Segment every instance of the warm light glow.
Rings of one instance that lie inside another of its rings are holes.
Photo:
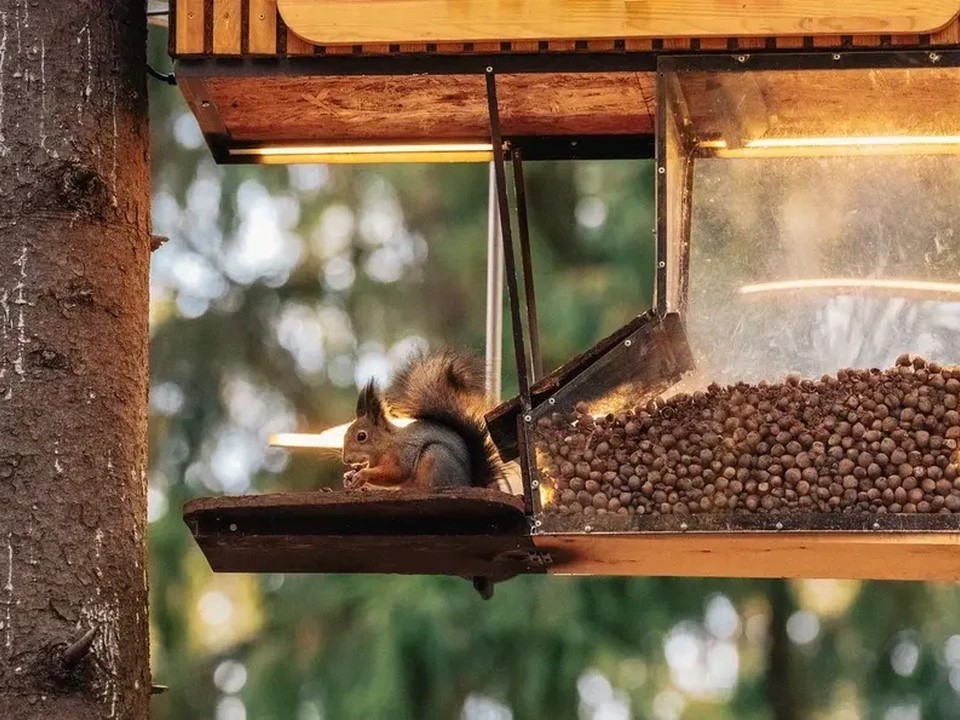
[[[924,148],[924,152],[960,153],[960,135],[852,135],[847,137],[815,137],[759,138],[747,141],[740,148],[729,148],[725,140],[704,140],[698,145],[702,149],[715,151],[719,157],[736,157],[744,155],[767,154],[792,154],[805,155],[816,154],[829,149],[833,154],[902,153],[913,148]]]
[[[328,429],[320,433],[279,433],[270,437],[269,444],[274,447],[295,448],[326,449],[342,449],[346,432],[351,423],[346,423]],[[403,418],[391,418],[391,422],[398,427],[403,427],[412,423],[413,419]]]
[[[464,143],[433,143],[411,144],[268,146],[248,148],[232,148],[229,153],[235,157],[249,157],[265,163],[375,163],[421,162],[490,162],[493,158],[493,148],[491,143]]]
[[[827,290],[835,292],[849,292],[863,290],[883,290],[936,296],[955,295],[960,299],[960,284],[922,281],[844,278],[838,279],[800,279],[754,284],[742,286],[738,292],[743,295],[802,290]]]

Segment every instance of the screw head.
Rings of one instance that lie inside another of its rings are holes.
[[[874,530],[879,530],[880,528],[880,523],[878,522],[874,522],[872,526]]]
[[[836,53],[834,54],[833,55],[833,60],[838,61],[841,59],[841,55],[837,53]]]
[[[782,522],[777,522],[775,526],[777,530],[782,530],[783,528],[784,527]]]
[[[524,421],[527,422],[531,422],[532,418],[532,416],[528,414],[524,416]]]
[[[556,402],[555,398],[551,398],[548,400],[548,404],[552,406],[553,404],[554,406]]]
[[[484,70],[488,73],[492,73],[493,71],[493,67],[491,66],[487,66]]]
[[[660,268],[664,268],[666,265],[665,261],[659,261],[658,266]]]
[[[237,525],[236,523],[232,523],[229,525],[229,529],[232,533],[233,532],[237,531]]]
[[[665,167],[663,166],[659,166],[658,169],[658,173],[660,174],[664,174],[665,172]]]
[[[592,530],[592,526],[590,525],[586,525],[584,526],[584,530],[586,533],[590,533]]]
[[[206,100],[202,100],[204,101],[201,101],[201,107],[206,108],[210,107],[210,101]]]
[[[626,347],[630,347],[632,344],[632,340],[628,339],[624,341],[625,348]]]
[[[539,528],[540,527],[542,526],[542,521],[538,519],[538,520],[535,521],[534,525]]]
[[[744,55],[740,55],[736,57],[737,62],[741,63],[745,63],[747,58],[748,57]]]
[[[941,59],[941,57],[938,53],[932,52],[929,54],[929,58],[931,62],[936,63]]]
[[[680,525],[680,527],[681,531],[685,531],[688,529],[688,525],[686,522],[682,522]]]
[[[537,489],[539,486],[539,482],[536,480],[532,480],[531,483],[531,488],[533,489]]]

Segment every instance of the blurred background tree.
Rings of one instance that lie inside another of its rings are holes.
[[[320,429],[349,420],[358,382],[386,374],[397,355],[419,339],[483,348],[488,170],[485,166],[216,166],[176,88],[151,85],[155,233],[171,237],[153,259],[150,520],[152,647],[155,678],[172,689],[153,702],[159,720],[349,720],[353,718],[582,718],[883,718],[960,717],[960,594],[955,587],[825,581],[519,578],[504,585],[487,604],[461,579],[213,575],[179,517],[183,502],[195,496],[336,485],[341,472],[338,461],[268,449],[271,432]],[[553,368],[649,306],[653,271],[653,170],[651,162],[530,164],[527,173],[545,366]],[[150,56],[155,67],[166,66],[165,32],[153,30]],[[506,344],[504,395],[516,391]]]

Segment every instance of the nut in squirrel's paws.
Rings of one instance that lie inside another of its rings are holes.
[[[344,473],[343,486],[345,490],[367,490],[371,487],[367,484],[365,472],[366,467],[362,465],[351,466],[351,469]]]

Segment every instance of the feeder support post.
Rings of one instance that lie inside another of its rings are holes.
[[[489,169],[487,256],[486,321],[486,359],[487,385],[486,390],[489,404],[495,405],[500,403],[502,394],[502,333],[503,311],[503,253],[498,211],[496,173],[495,166],[491,162]]]

